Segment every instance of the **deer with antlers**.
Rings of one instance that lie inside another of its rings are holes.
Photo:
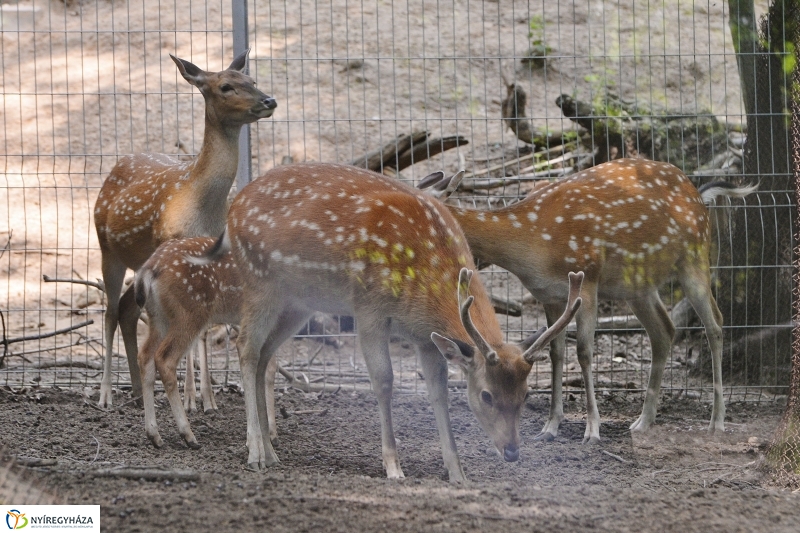
[[[125,346],[135,396],[140,395],[141,381],[138,371],[136,329],[140,309],[135,305],[132,286],[120,297],[126,269],[137,270],[153,253],[160,244],[170,239],[191,236],[218,236],[224,228],[227,209],[227,197],[236,175],[239,155],[238,143],[241,126],[271,116],[277,104],[274,99],[257,89],[253,79],[244,73],[248,50],[235,58],[227,69],[219,72],[206,72],[190,62],[170,55],[184,79],[199,89],[205,100],[205,126],[203,143],[199,155],[188,163],[164,154],[141,153],[121,158],[111,171],[99,192],[94,211],[95,224],[102,256],[102,272],[107,298],[105,321],[105,359],[99,402],[102,407],[112,405],[111,368],[114,335],[119,322]]]
[[[625,300],[646,330],[652,344],[652,364],[642,414],[631,426],[631,431],[645,431],[654,423],[663,373],[676,330],[658,292],[659,286],[676,277],[704,325],[711,349],[713,372],[713,405],[709,432],[724,430],[725,410],[721,380],[722,316],[712,295],[709,258],[711,229],[707,204],[717,196],[744,198],[758,187],[736,187],[726,182],[715,182],[696,189],[681,171],[671,164],[640,159],[617,159],[532,190],[524,200],[501,209],[485,211],[448,206],[465,235],[476,258],[509,270],[544,306],[548,323],[555,322],[568,292],[562,276],[575,268],[586,273],[580,294],[584,304],[576,315],[577,333],[577,353],[586,393],[587,419],[584,442],[599,442],[599,415],[595,399],[591,368],[598,299]],[[551,342],[552,392],[549,418],[537,439],[555,439],[563,414],[562,383],[565,342],[564,331]],[[431,188],[431,195],[444,199],[456,189],[461,175],[451,184],[440,175],[428,177],[421,186]]]
[[[390,334],[397,333],[414,343],[419,356],[442,447],[444,463],[452,482],[466,481],[454,442],[447,406],[447,360],[459,365],[467,375],[469,405],[500,454],[509,462],[519,459],[519,420],[536,351],[562,330],[580,306],[578,295],[583,273],[569,275],[570,296],[564,315],[548,329],[543,328],[519,345],[506,343],[489,299],[480,281],[471,277],[474,266],[466,239],[450,213],[440,202],[412,188],[370,171],[335,164],[300,164],[276,167],[244,188],[232,203],[225,232],[203,258],[188,257],[194,264],[206,265],[233,249],[242,279],[241,331],[237,341],[247,414],[248,465],[257,471],[278,462],[268,434],[267,408],[264,394],[265,371],[277,348],[295,333],[315,311],[356,316],[359,342],[378,401],[381,424],[383,465],[389,478],[403,477],[395,442],[390,407],[394,379],[388,349]]]

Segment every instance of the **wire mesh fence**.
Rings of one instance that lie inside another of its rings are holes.
[[[275,114],[250,126],[254,177],[277,165],[299,161],[371,162],[377,170],[414,184],[432,171],[467,171],[462,188],[450,201],[486,210],[516,203],[541,181],[556,180],[603,158],[642,156],[669,161],[684,170],[698,185],[715,179],[761,184],[761,193],[710,208],[716,219],[713,270],[717,300],[730,323],[725,327],[725,392],[731,399],[758,400],[787,393],[792,302],[780,280],[791,277],[795,200],[778,164],[752,172],[745,165],[748,122],[727,3],[573,1],[532,3],[527,1],[297,1],[251,0],[246,6],[251,76],[279,102]],[[7,216],[0,216],[3,335],[2,384],[13,387],[45,385],[92,387],[99,383],[103,349],[103,294],[95,287],[60,280],[100,279],[100,256],[92,216],[99,187],[121,154],[158,151],[190,159],[202,142],[204,109],[201,94],[182,80],[168,53],[213,71],[225,68],[234,57],[234,10],[230,1],[87,0],[80,2],[2,3],[1,78],[2,200]],[[325,386],[369,387],[348,317],[318,317],[279,351],[282,369],[311,390]],[[601,302],[595,345],[596,386],[606,394],[642,392],[649,370],[650,342],[624,302]],[[701,398],[710,394],[709,352],[701,324],[684,309],[680,287],[669,285],[660,293],[678,322],[678,337],[663,381],[666,393]],[[513,275],[493,265],[480,273],[498,306],[514,310],[499,316],[510,340],[519,340],[545,322],[543,310]],[[231,328],[219,326],[211,333],[211,374],[219,386],[237,382],[238,365]],[[400,390],[423,391],[411,348],[398,340],[391,346]],[[574,343],[569,341],[564,383],[574,394],[582,391]],[[776,305],[740,320],[737,309],[757,306],[741,278],[760,286],[760,297]],[[532,389],[545,392],[550,386],[549,364],[540,364],[530,375]],[[116,386],[124,388],[130,380],[124,355],[113,363]],[[739,248],[749,249],[744,263],[732,259]],[[766,12],[767,2],[756,2],[757,16]],[[454,370],[453,386],[464,385]]]

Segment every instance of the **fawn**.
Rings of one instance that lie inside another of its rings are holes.
[[[138,355],[138,363],[142,378],[142,393],[145,412],[145,428],[148,437],[157,449],[163,445],[155,420],[154,387],[156,369],[161,377],[179,432],[189,447],[199,449],[199,443],[192,432],[178,393],[176,372],[179,361],[184,354],[190,355],[192,344],[214,323],[239,324],[242,294],[241,279],[232,254],[228,253],[217,261],[201,266],[187,261],[186,256],[199,256],[215,242],[207,236],[172,240],[162,244],[137,272],[135,284],[135,302],[147,311],[149,320],[148,336]],[[270,440],[277,439],[274,404],[274,379],[278,359],[273,357],[267,370],[266,390]],[[201,350],[200,364],[203,406],[212,405],[213,396],[208,375],[207,362]],[[187,364],[187,385],[193,375],[191,359]],[[195,392],[193,386],[185,391],[185,397]]]
[[[466,481],[454,441],[447,406],[447,360],[459,365],[466,373],[469,406],[501,455],[509,462],[519,459],[519,420],[527,389],[527,377],[537,356],[533,354],[562,330],[581,305],[577,296],[584,274],[569,274],[570,296],[565,313],[548,329],[543,328],[518,345],[505,342],[492,306],[480,281],[472,278],[473,260],[463,232],[443,204],[419,191],[373,172],[344,165],[315,163],[278,166],[246,186],[232,202],[225,232],[202,258],[186,256],[193,264],[206,265],[233,249],[242,283],[241,331],[237,342],[247,414],[248,465],[257,471],[278,462],[268,434],[267,409],[264,395],[266,367],[279,346],[296,332],[315,311],[352,315],[356,317],[359,341],[378,402],[381,424],[383,465],[389,478],[403,477],[393,432],[390,408],[393,376],[388,347],[390,333],[400,334],[416,346],[437,425],[445,466],[452,482]]]
[[[113,338],[119,321],[130,371],[134,397],[141,393],[141,381],[138,370],[136,328],[140,310],[134,304],[132,286],[120,297],[126,269],[138,270],[162,242],[178,237],[219,235],[224,228],[227,209],[227,197],[237,171],[239,150],[238,143],[241,126],[271,116],[277,105],[274,99],[256,88],[253,79],[244,73],[248,50],[235,58],[228,68],[220,72],[205,72],[190,62],[170,55],[184,79],[199,89],[205,99],[205,127],[202,148],[196,158],[189,162],[182,162],[170,155],[143,153],[121,157],[104,182],[97,199],[94,211],[95,224],[102,256],[102,272],[107,298],[105,321],[105,357],[99,404],[104,407],[112,405],[111,376]]]
[[[736,187],[726,182],[707,183],[698,190],[678,168],[668,163],[637,159],[618,159],[593,167],[563,179],[534,189],[525,199],[502,209],[486,211],[447,206],[464,233],[476,258],[508,270],[544,305],[548,323],[554,323],[568,291],[562,276],[574,268],[586,273],[580,295],[585,303],[576,315],[578,356],[586,392],[587,418],[584,442],[598,442],[600,423],[594,393],[591,368],[598,299],[625,300],[646,330],[652,345],[652,365],[642,414],[631,426],[631,431],[645,431],[654,423],[664,367],[671,350],[675,327],[657,292],[660,286],[676,277],[705,327],[712,355],[714,397],[709,432],[724,431],[725,410],[721,380],[722,316],[712,295],[709,258],[711,229],[707,204],[717,196],[742,198],[756,190],[758,186]],[[551,342],[552,392],[549,418],[537,439],[555,439],[563,415],[562,380],[565,340],[564,331]],[[457,188],[434,175],[420,183],[439,198],[445,198]]]

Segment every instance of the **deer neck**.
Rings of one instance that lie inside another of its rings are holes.
[[[238,167],[239,155],[239,135],[242,125],[225,126],[206,116],[205,129],[203,144],[200,152],[194,162],[190,177],[191,184],[189,190],[199,208],[210,217],[218,213],[223,220],[227,209],[227,197],[236,175]]]
[[[528,214],[528,209],[518,210],[517,205],[491,211],[484,211],[461,208],[451,208],[452,213],[463,230],[473,254],[476,258],[489,262],[513,272],[519,271],[521,266],[531,269],[529,250],[535,246],[541,238],[537,217]]]

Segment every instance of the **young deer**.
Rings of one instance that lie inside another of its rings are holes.
[[[228,253],[215,262],[199,265],[187,261],[186,256],[199,256],[215,243],[213,238],[196,237],[171,240],[161,245],[137,272],[135,284],[135,301],[139,307],[146,309],[149,320],[148,337],[138,355],[138,363],[142,378],[142,393],[145,412],[145,427],[148,438],[159,449],[163,444],[157,426],[154,403],[154,386],[156,369],[161,377],[181,436],[191,448],[200,448],[192,432],[178,393],[176,371],[180,360],[184,354],[190,355],[192,346],[210,325],[217,323],[239,324],[242,294],[241,279],[232,255]],[[267,370],[266,389],[270,440],[277,439],[274,405],[274,376],[277,369],[277,358],[272,358]],[[201,388],[204,408],[213,405],[213,393],[208,375],[207,362],[202,349],[200,358]],[[192,362],[188,359],[186,383],[192,382],[192,388],[185,390],[185,397],[194,393]]]
[[[268,438],[267,410],[263,393],[266,366],[279,346],[296,332],[315,311],[356,316],[360,344],[377,398],[382,430],[383,465],[389,478],[403,477],[395,443],[390,411],[393,377],[388,347],[391,332],[407,337],[417,349],[439,432],[445,466],[452,482],[464,481],[447,410],[447,367],[445,358],[461,366],[467,375],[469,405],[501,455],[509,462],[519,459],[519,420],[527,388],[527,377],[535,360],[534,353],[565,327],[580,305],[577,295],[583,274],[570,274],[572,297],[562,318],[545,332],[544,328],[519,345],[505,343],[492,306],[480,281],[471,279],[472,257],[462,232],[443,204],[416,190],[378,174],[348,166],[328,164],[300,164],[276,167],[244,188],[231,205],[226,231],[204,258],[190,258],[203,265],[233,248],[243,283],[241,330],[238,343],[247,416],[248,463],[252,469],[263,469],[279,461]]]
[[[243,73],[246,65],[247,51],[234,59],[228,69],[220,72],[206,72],[189,62],[170,55],[185,80],[199,89],[205,100],[205,129],[202,147],[197,157],[190,162],[182,162],[168,155],[143,153],[122,157],[112,170],[100,190],[94,209],[95,224],[102,255],[102,272],[108,301],[105,317],[105,360],[99,402],[102,407],[112,405],[111,368],[113,341],[118,321],[123,337],[135,396],[139,394],[141,385],[137,362],[136,325],[140,310],[134,305],[132,287],[120,299],[120,293],[126,269],[137,270],[162,242],[174,238],[188,236],[219,235],[224,228],[227,209],[227,196],[237,172],[239,151],[238,143],[241,126],[271,116],[277,104],[274,99],[258,90],[252,78]]]
[[[638,159],[621,159],[607,162],[532,191],[527,198],[508,207],[488,212],[448,206],[467,238],[475,257],[508,270],[544,305],[548,323],[553,323],[568,292],[562,276],[574,268],[586,272],[581,295],[585,303],[577,314],[577,351],[586,393],[588,419],[583,441],[599,441],[599,417],[594,394],[591,367],[598,299],[625,300],[647,331],[652,347],[652,366],[642,414],[631,426],[632,431],[646,431],[655,420],[661,380],[675,330],[657,290],[668,280],[676,277],[704,325],[712,353],[714,399],[709,431],[724,430],[725,411],[721,381],[722,318],[712,294],[709,267],[710,236],[709,214],[705,204],[718,195],[741,198],[753,192],[758,186],[737,188],[722,181],[706,185],[698,191],[679,169],[667,163]],[[549,419],[537,438],[553,439],[564,416],[562,402],[562,376],[566,333],[560,333],[551,343],[552,393]],[[454,188],[432,178],[424,183],[438,197],[446,196]]]

